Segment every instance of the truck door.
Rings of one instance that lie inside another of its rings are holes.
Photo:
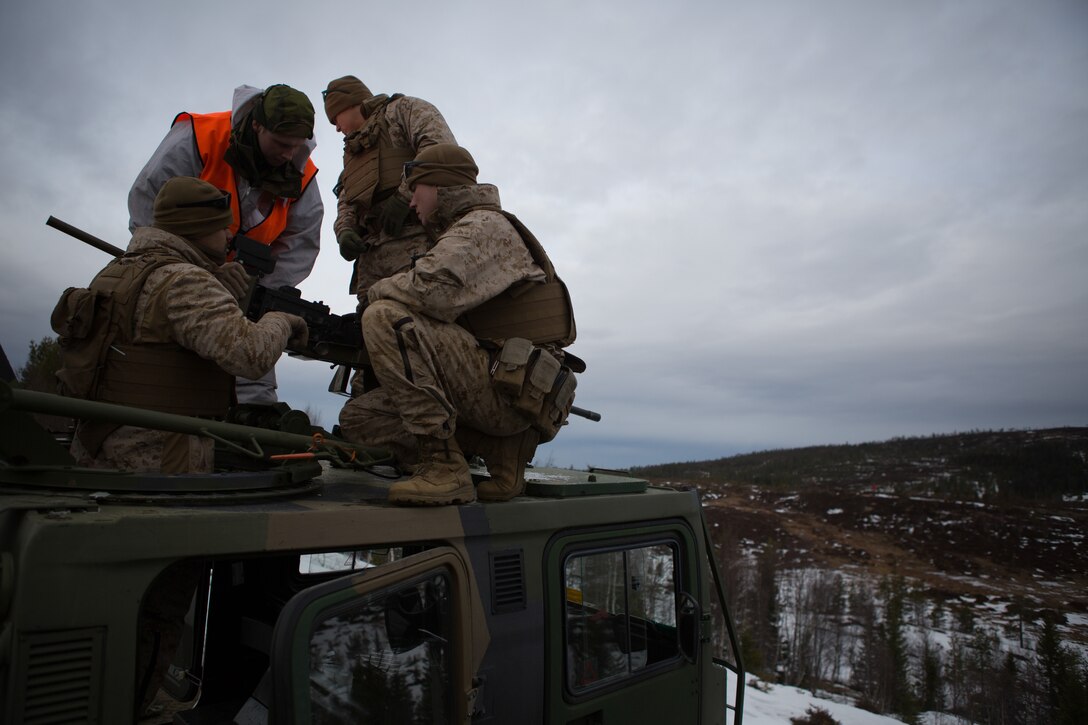
[[[320,725],[327,723],[465,723],[470,687],[469,579],[462,559],[454,548],[442,547],[315,586],[298,593],[286,604],[274,630],[271,672],[274,691],[271,722]]]
[[[701,616],[697,549],[691,530],[682,522],[632,529],[569,534],[553,541],[547,557],[548,582],[547,605],[548,631],[547,722],[557,725],[601,725],[605,723],[699,723],[701,696],[699,621]]]

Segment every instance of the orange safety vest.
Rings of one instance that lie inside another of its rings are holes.
[[[205,114],[179,113],[171,125],[186,119],[192,123],[197,151],[203,165],[200,178],[231,194],[234,220],[228,231],[232,236],[239,232],[241,218],[235,171],[223,158],[229,144],[231,129],[231,111]],[[260,224],[242,232],[247,236],[265,244],[271,244],[286,228],[290,206],[295,200],[277,196],[272,210]],[[301,187],[304,191],[317,172],[317,168],[311,159],[307,159]]]

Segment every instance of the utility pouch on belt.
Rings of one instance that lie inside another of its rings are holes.
[[[529,371],[519,395],[514,401],[515,407],[531,415],[535,415],[541,412],[545,397],[551,392],[561,368],[559,361],[551,355],[536,348],[533,353],[528,367]]]
[[[549,393],[545,396],[539,413],[533,423],[533,427],[540,433],[540,444],[552,440],[567,420],[574,401],[576,384],[576,377],[569,367],[562,366]]]
[[[69,287],[62,295],[51,315],[51,326],[59,336],[59,342],[63,351],[63,365],[57,373],[61,393],[76,397],[89,397],[94,389],[111,340],[105,331],[109,321],[108,311],[101,309],[108,296],[87,289]]]
[[[510,338],[505,341],[497,359],[492,368],[492,381],[499,391],[516,399],[520,396],[527,376],[529,360],[535,350],[534,345],[526,338]]]
[[[508,338],[492,368],[493,382],[502,393],[509,396],[514,406],[531,420],[532,427],[540,433],[542,442],[550,441],[564,424],[573,406],[576,378],[572,370],[564,365],[554,356],[523,338]]]
[[[51,325],[56,333],[64,337],[78,340],[87,338],[93,331],[95,319],[95,309],[100,295],[87,289],[69,287],[64,291],[51,316]]]

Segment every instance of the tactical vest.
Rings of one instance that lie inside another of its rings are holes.
[[[462,315],[457,322],[479,339],[500,341],[510,338],[525,338],[537,345],[552,344],[565,347],[573,343],[577,334],[572,305],[566,285],[558,276],[543,247],[531,232],[511,212],[501,212],[517,231],[530,252],[535,263],[545,272],[545,282],[524,282],[516,284],[492,299]]]
[[[181,415],[224,417],[232,400],[234,378],[216,364],[166,339],[134,343],[136,328],[136,304],[148,276],[159,267],[180,261],[174,256],[150,253],[124,256],[113,261],[95,277],[88,288],[68,288],[62,295],[51,316],[52,328],[58,333],[62,354],[62,367],[57,374],[61,394],[95,401],[119,404]],[[121,424],[85,421],[76,433],[91,456],[97,455],[102,443]],[[159,295],[146,312],[152,330],[165,330],[166,295]]]
[[[181,120],[189,120],[192,124],[197,152],[203,165],[199,178],[233,194],[231,202],[234,219],[229,229],[231,236],[239,232],[241,222],[240,205],[235,172],[232,166],[223,159],[229,145],[231,130],[231,112],[221,112],[206,114],[195,114],[183,112],[175,117],[172,125]],[[242,231],[247,236],[269,245],[282,234],[288,224],[288,214],[294,199],[276,197],[271,211],[264,220],[254,227]],[[301,189],[305,190],[318,171],[316,165],[308,159],[304,168]]]
[[[355,207],[358,221],[362,224],[368,212],[397,189],[401,182],[404,163],[414,160],[415,154],[414,149],[397,147],[393,144],[389,129],[389,121],[386,115],[388,104],[403,96],[395,93],[384,103],[373,109],[364,127],[345,138],[344,157],[344,169],[340,180],[341,196]]]

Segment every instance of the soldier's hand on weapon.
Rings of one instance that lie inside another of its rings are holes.
[[[276,317],[283,320],[289,325],[290,331],[286,346],[287,349],[296,350],[307,348],[309,332],[308,325],[302,317],[282,311],[271,311],[264,314],[261,319]]]
[[[412,211],[407,200],[395,193],[383,203],[379,219],[381,227],[385,233],[391,236],[398,236]]]
[[[358,232],[349,229],[341,231],[337,235],[337,241],[341,256],[348,261],[355,261],[364,250],[366,245]]]
[[[287,313],[282,313],[291,325],[291,334],[288,340],[288,347],[294,349],[299,349],[306,348],[308,343],[309,329],[305,320],[299,316]]]
[[[241,300],[248,292],[251,280],[245,271],[243,265],[237,262],[229,262],[218,267],[214,274],[216,278],[237,300]]]

